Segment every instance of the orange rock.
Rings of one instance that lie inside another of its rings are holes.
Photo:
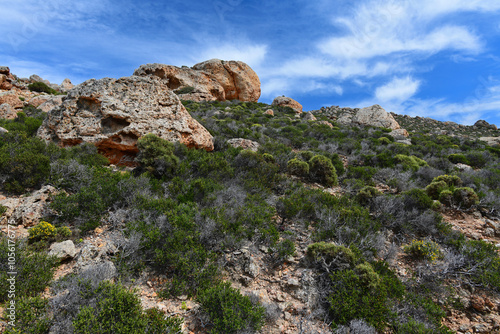
[[[277,106],[288,107],[292,108],[297,113],[302,113],[303,109],[302,105],[293,99],[284,96],[280,96],[275,98],[272,103],[273,106]]]

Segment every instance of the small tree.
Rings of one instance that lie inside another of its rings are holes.
[[[168,176],[172,176],[176,170],[179,164],[179,158],[174,155],[174,144],[153,134],[147,134],[138,140],[137,144],[139,151],[137,158],[137,161],[151,173],[157,177]]]

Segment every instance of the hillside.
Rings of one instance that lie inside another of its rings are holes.
[[[472,127],[387,113],[379,106],[365,108],[368,115],[383,115],[370,121],[387,122],[393,129],[363,124],[357,109],[330,107],[305,113],[285,105],[256,103],[256,80],[240,86],[222,85],[217,61],[177,73],[177,68],[160,66],[142,75],[116,79],[91,80],[69,90],[58,105],[47,114],[35,106],[21,103],[8,119],[0,119],[0,162],[1,187],[0,298],[3,330],[7,333],[434,333],[499,333],[500,325],[500,149],[479,138],[500,136],[498,128],[481,122]],[[11,253],[15,253],[16,281],[14,298],[9,297],[10,277]],[[243,97],[244,87],[250,91],[248,101],[226,100],[225,95],[236,90]],[[16,300],[16,327],[9,326],[9,301]],[[9,87],[9,93],[35,98],[33,91]],[[241,72],[242,64],[230,63],[240,77],[251,77]],[[145,103],[156,112],[152,118],[145,110]],[[199,82],[210,82],[211,91]]]

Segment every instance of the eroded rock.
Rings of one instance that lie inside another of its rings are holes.
[[[279,96],[274,99],[272,103],[273,106],[277,106],[288,107],[292,108],[296,113],[302,113],[303,109],[302,105],[293,99],[288,97],[283,96]]]

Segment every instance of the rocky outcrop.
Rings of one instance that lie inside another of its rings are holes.
[[[58,106],[62,105],[63,99],[63,97],[59,95],[60,96],[50,96],[50,98],[45,101],[45,102],[38,106],[38,109],[42,110],[44,112],[48,112],[54,108],[58,107]]]
[[[136,143],[138,139],[145,134],[152,133],[171,142],[180,141],[189,147],[202,148],[211,151],[213,147],[212,137],[208,131],[189,115],[177,96],[166,86],[166,81],[154,76],[143,77],[137,76],[131,76],[118,79],[106,78],[98,80],[92,79],[85,82],[70,90],[64,99],[62,105],[51,110],[38,131],[38,136],[47,142],[52,141],[62,146],[71,146],[86,142],[95,144],[101,153],[110,159],[112,164],[134,165],[135,156],[138,151]]]
[[[224,61],[217,59],[213,59],[195,65],[191,68],[184,66],[180,68],[172,65],[156,64],[149,64],[143,65],[134,71],[134,75],[141,76],[155,76],[167,80],[167,86],[182,98],[180,99],[198,101],[212,101],[216,100],[220,101],[231,100],[250,101],[255,102],[259,99],[261,92],[260,85],[260,81],[257,75],[247,64],[237,61]]]
[[[302,105],[293,99],[288,97],[282,96],[275,98],[272,103],[273,106],[289,107],[293,109],[296,113],[302,113],[303,109]]]
[[[66,92],[73,88],[74,88],[74,86],[70,80],[71,79],[65,78],[59,87],[62,92]]]
[[[315,121],[317,120],[315,116],[311,113],[309,112],[305,115],[304,120],[309,121]]]
[[[39,95],[32,98],[28,101],[28,104],[35,107],[38,107],[44,103],[51,99],[52,95],[48,95],[42,94],[44,95]]]
[[[500,137],[480,137],[479,140],[486,142],[489,146],[496,147],[500,147]]]
[[[18,94],[12,91],[8,91],[6,92],[0,92],[0,105],[4,104],[4,103],[8,104],[14,109],[19,109],[23,107],[23,101],[20,100]]]
[[[478,120],[474,125],[474,127],[483,128],[494,130],[496,130],[498,129],[496,125],[495,124],[491,124],[484,120]]]
[[[17,112],[14,110],[12,108],[9,104],[5,103],[0,105],[0,118],[5,119],[15,119],[17,116]]]
[[[358,110],[354,113],[346,113],[339,117],[337,121],[341,124],[346,125],[354,125],[367,126],[382,127],[387,128],[393,130],[400,129],[400,125],[396,121],[391,114],[387,113],[381,106],[377,105],[372,105],[374,106],[363,108]]]
[[[258,152],[257,151],[260,146],[260,144],[254,141],[249,140],[247,139],[239,138],[235,138],[227,141],[227,144],[231,146],[236,148],[240,147],[241,148],[250,150],[254,152]]]
[[[409,137],[409,134],[407,130],[405,129],[395,129],[397,130],[392,130],[389,134],[397,140],[404,140]]]

